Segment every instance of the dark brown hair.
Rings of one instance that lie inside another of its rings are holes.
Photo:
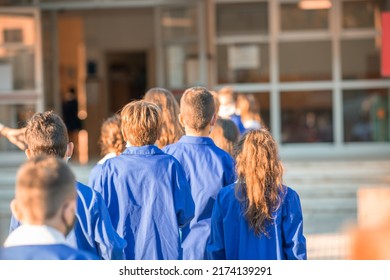
[[[234,146],[237,142],[240,136],[239,131],[236,125],[232,120],[228,119],[226,119],[218,118],[212,131],[211,130],[210,136],[213,140],[216,145],[227,152],[231,155],[234,156]]]

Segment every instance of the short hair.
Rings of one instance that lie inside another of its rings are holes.
[[[209,92],[213,95],[215,106],[215,111],[218,116],[218,114],[220,106],[220,100],[219,102],[218,92],[216,91],[211,91]]]
[[[26,127],[25,136],[26,142],[34,157],[35,156],[42,155],[46,155],[55,156],[60,158],[64,158],[69,140],[66,126],[63,120],[56,114],[52,111],[48,111],[43,113],[35,113],[28,121]]]
[[[15,197],[18,208],[27,213],[33,220],[41,223],[48,219],[52,218],[56,215],[63,204],[69,199],[77,199],[75,175],[64,160],[50,156],[38,156],[22,164],[17,173],[16,182]]]
[[[144,97],[144,101],[155,103],[161,110],[161,130],[160,135],[156,142],[159,148],[172,144],[178,141],[184,134],[184,132],[179,120],[178,116],[180,111],[179,104],[172,92],[166,89],[162,88],[152,88],[147,91]]]
[[[228,103],[234,103],[236,98],[236,95],[233,88],[230,86],[226,86],[222,88],[218,91],[218,97],[225,97],[228,101]]]
[[[135,146],[154,145],[159,136],[161,127],[161,123],[160,116],[161,112],[160,108],[156,105],[152,103],[141,100],[133,101],[124,106],[124,107],[121,111],[121,127],[123,136],[125,141],[128,141],[131,145]]]
[[[183,94],[180,101],[180,112],[183,117],[186,126],[197,131],[204,129],[211,121],[215,113],[215,107],[213,95],[204,87],[193,87],[186,90]]]
[[[100,145],[102,155],[105,155],[111,152],[115,152],[118,156],[125,148],[125,142],[121,130],[121,120],[119,115],[115,114],[104,121],[101,127],[99,143]]]

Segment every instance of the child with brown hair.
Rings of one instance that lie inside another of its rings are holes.
[[[89,177],[88,186],[94,186],[96,181],[100,174],[103,163],[108,159],[118,155],[124,151],[125,147],[125,142],[122,135],[121,130],[121,122],[120,117],[117,113],[104,121],[101,127],[99,143],[101,148],[101,152],[104,157],[93,167],[90,173]]]
[[[10,234],[6,240],[3,249],[0,249],[0,259],[25,260],[88,260],[98,259],[98,256],[84,251],[73,248],[66,244],[66,237],[73,228],[75,218],[77,193],[75,187],[76,183],[74,174],[64,161],[53,157],[42,156],[30,160],[20,166],[18,171],[16,180],[15,197],[11,203],[11,209],[14,216],[23,224]]]
[[[101,175],[94,187],[102,193],[108,208],[112,222],[118,233],[127,241],[126,254],[126,259],[165,259],[181,259],[179,228],[190,222],[194,214],[194,205],[191,195],[189,186],[182,167],[175,158],[162,152],[155,144],[161,130],[161,111],[157,105],[142,100],[128,103],[121,111],[121,128],[124,139],[127,143],[127,148],[123,153],[106,161],[103,165]]]
[[[207,247],[208,257],[213,259],[306,259],[306,240],[303,234],[303,222],[302,211],[299,196],[294,190],[282,184],[283,168],[277,152],[277,144],[266,129],[248,131],[237,145],[236,158],[237,182],[222,189],[219,193],[213,209],[211,220],[211,232]]]
[[[212,138],[215,144],[220,148],[227,152],[232,156],[234,155],[233,151],[234,147],[238,140],[240,135],[237,127],[234,122],[229,119],[226,119],[218,118],[210,134],[210,138]]]
[[[217,147],[209,136],[216,119],[215,106],[212,94],[205,87],[194,87],[186,90],[180,100],[180,111],[179,120],[184,127],[186,135],[181,138],[177,143],[167,146],[163,151],[174,156],[182,165],[185,171],[185,175],[191,187],[191,193],[195,203],[195,216],[189,225],[182,229],[183,243],[182,241],[183,255],[184,259],[206,259],[206,244],[210,231],[210,220],[212,208],[217,194],[221,188],[234,182],[235,178],[234,167],[234,160],[228,153]]]
[[[77,221],[73,230],[69,235],[67,239],[70,244],[77,248],[91,252],[99,256],[104,259],[124,259],[124,250],[126,243],[116,232],[111,223],[106,206],[101,195],[84,184],[77,182],[76,187],[78,196],[77,203],[77,211],[76,213]],[[65,124],[61,118],[51,110],[46,112],[34,114],[28,122],[26,126],[25,139],[28,147],[25,152],[28,158],[33,158],[39,156],[50,156],[68,160],[72,155],[74,145],[69,140]],[[12,216],[10,230],[11,232],[21,224]]]
[[[148,102],[156,104],[161,110],[161,128],[160,135],[156,142],[157,146],[161,149],[166,146],[174,143],[178,141],[184,133],[182,126],[181,126],[178,118],[179,112],[179,105],[176,99],[173,94],[169,90],[162,88],[153,88],[147,91],[143,99]]]

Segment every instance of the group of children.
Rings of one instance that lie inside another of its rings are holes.
[[[228,150],[218,147],[210,136],[216,123],[223,122],[223,118],[217,116],[217,103],[212,92],[203,87],[192,87],[185,91],[180,100],[180,106],[170,91],[160,88],[153,88],[146,93],[143,100],[133,101],[124,106],[118,115],[108,119],[102,126],[100,143],[105,157],[91,171],[88,187],[74,180],[71,170],[64,163],[72,154],[73,144],[69,142],[65,124],[54,112],[37,113],[28,122],[25,133],[27,145],[26,155],[30,160],[21,167],[17,176],[15,199],[11,202],[12,216],[10,234],[0,252],[0,259],[146,259],[171,260],[234,259],[306,259],[306,242],[303,233],[303,220],[299,197],[296,192],[282,184],[283,167],[278,157],[277,144],[266,129],[253,129],[243,132],[236,146],[239,134],[237,126],[232,129],[235,139]]]

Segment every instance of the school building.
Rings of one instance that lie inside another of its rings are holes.
[[[390,24],[389,20],[390,0],[152,0],[0,0],[0,122],[16,128],[35,111],[51,110],[63,114],[61,104],[71,86],[76,90],[83,130],[79,135],[80,159],[84,162],[98,157],[99,149],[97,143],[101,121],[130,101],[142,97],[146,89],[156,86],[169,88],[178,96],[189,86],[200,85],[216,90],[229,84],[237,93],[254,93],[263,119],[279,143],[282,156],[294,158],[390,158]],[[0,138],[0,154],[18,149]]]

